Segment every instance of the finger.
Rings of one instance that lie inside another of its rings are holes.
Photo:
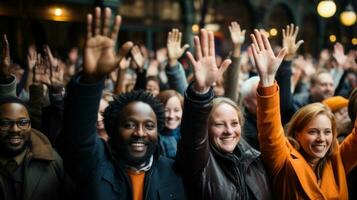
[[[245,36],[246,30],[244,29],[241,33],[242,36]]]
[[[182,37],[182,33],[180,32],[178,32],[178,41],[177,41],[180,45],[181,43]]]
[[[261,51],[258,45],[257,39],[256,38],[254,34],[252,34],[250,35],[253,42],[254,47],[255,46],[257,53],[259,51],[260,52]]]
[[[111,37],[115,42],[117,39],[117,38],[119,31],[122,19],[120,15],[116,15],[113,28],[111,35]]]
[[[225,59],[221,65],[220,64],[219,71],[219,77],[225,72],[232,62],[230,59]]]
[[[208,34],[206,30],[205,29],[201,29],[201,43],[203,56],[207,56],[208,54],[209,49],[208,38]]]
[[[199,69],[196,69],[197,63],[196,65],[196,60],[195,59],[191,53],[192,52],[187,52],[186,54],[193,67],[193,71],[195,72]]]
[[[257,63],[258,54],[257,50],[257,46],[253,43],[251,46],[251,51],[253,55],[254,61],[254,63]]]
[[[179,34],[180,36],[178,29],[175,29],[175,42],[178,42],[179,40]]]
[[[282,48],[279,52],[277,56],[278,60],[281,62],[285,56],[287,52],[286,48]]]
[[[289,36],[290,30],[290,25],[287,25],[286,28],[286,32],[287,36]]]
[[[99,35],[100,34],[101,22],[101,9],[98,7],[96,7],[95,10],[95,22],[94,33],[95,35]]]
[[[104,36],[108,36],[109,32],[110,23],[111,17],[111,9],[109,8],[105,8],[104,19],[104,21],[102,33]]]
[[[213,32],[209,31],[208,33],[209,41],[209,56],[215,56],[215,48],[214,37]]]
[[[172,33],[171,30],[168,34],[167,41],[167,43],[171,43],[172,39]]]
[[[7,36],[5,33],[3,36],[3,53],[5,57],[5,58],[9,59],[10,57],[10,52],[9,43],[7,37]]]
[[[134,44],[132,43],[134,42],[128,41],[124,43],[120,48],[118,53],[118,57],[119,61],[123,59],[130,51],[133,47]]]
[[[301,45],[302,44],[305,42],[303,40],[299,40],[301,41],[298,41],[296,45],[296,49],[298,49]]]
[[[195,54],[197,59],[200,60],[202,59],[202,51],[199,37],[197,36],[194,37],[195,50]]]
[[[261,51],[265,49],[265,47],[262,39],[262,35],[265,35],[259,32],[259,31],[255,29],[254,31],[257,43],[259,47],[259,48]]]
[[[293,34],[294,38],[298,38],[297,37],[299,31],[299,27],[297,25],[294,32],[294,36]]]
[[[282,33],[283,39],[287,37],[286,36],[285,29],[282,29]]]
[[[263,33],[262,37],[264,44],[265,48],[270,51],[271,50],[272,52],[272,49],[269,41],[266,35],[264,34]]]
[[[88,14],[87,17],[87,38],[91,38],[92,36],[92,28],[93,18],[91,14]]]
[[[292,36],[293,36],[294,32],[294,24],[291,23],[290,26],[290,31],[289,35]]]
[[[182,49],[183,49],[183,52],[185,52],[190,46],[187,44],[185,44]]]

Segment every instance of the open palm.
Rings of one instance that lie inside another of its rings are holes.
[[[232,60],[227,59],[222,63],[220,67],[217,66],[215,56],[214,37],[212,32],[207,32],[204,28],[201,31],[201,42],[199,37],[196,36],[194,39],[196,60],[190,52],[186,52],[188,57],[193,66],[195,85],[196,89],[200,91],[206,91],[221,77],[224,72],[228,67]]]
[[[275,56],[266,35],[261,33],[257,30],[254,30],[254,34],[250,34],[253,42],[252,46],[253,54],[255,62],[261,81],[263,84],[263,86],[268,86],[273,85],[276,72],[283,59],[286,54],[286,49],[284,48],[280,50],[277,56]]]

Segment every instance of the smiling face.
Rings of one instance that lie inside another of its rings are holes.
[[[30,139],[30,133],[31,127],[29,117],[27,110],[23,105],[16,103],[8,103],[0,105],[0,155],[7,157],[12,157],[17,155],[24,151],[29,143]]]
[[[325,156],[331,146],[333,140],[333,136],[331,120],[324,114],[319,114],[314,118],[304,127],[302,131],[297,133],[295,138],[298,142],[303,150],[305,155],[304,156],[307,161],[311,164],[317,164],[317,162]]]
[[[113,136],[114,147],[121,156],[126,160],[128,165],[136,166],[141,164],[147,162],[153,153],[156,147],[158,134],[157,133],[157,121],[156,116],[154,112],[151,107],[147,104],[142,102],[133,102],[125,106],[121,112],[122,114],[119,120],[118,133]]]
[[[168,129],[173,130],[177,128],[180,125],[183,111],[181,103],[178,97],[174,96],[167,101],[167,102],[165,106],[165,127]]]
[[[223,104],[218,105],[215,109],[211,111],[209,122],[209,134],[211,143],[220,151],[224,153],[230,153],[234,150],[240,139],[241,133],[241,126],[240,121],[238,117],[237,110],[232,106],[226,103],[221,103]]]

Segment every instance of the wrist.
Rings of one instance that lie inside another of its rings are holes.
[[[211,87],[201,86],[197,85],[199,84],[193,83],[193,91],[194,89],[195,93],[200,94],[204,94],[208,92],[210,88]]]
[[[261,78],[260,81],[263,87],[269,87],[273,85],[274,85],[275,77],[275,75],[269,75],[265,77],[259,77]]]
[[[178,61],[178,59],[170,59],[169,62],[169,66],[172,66],[170,67],[177,65]]]

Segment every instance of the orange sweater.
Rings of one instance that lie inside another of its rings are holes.
[[[321,183],[320,187],[317,182],[317,178],[313,170],[301,154],[290,144],[285,136],[283,128],[281,124],[280,116],[279,97],[278,86],[276,85],[265,88],[259,86],[257,95],[258,97],[258,127],[261,155],[266,168],[270,176],[271,181],[275,197],[275,199],[289,200],[300,199],[335,199],[344,200],[348,199],[348,193],[347,189],[346,176],[357,164],[357,120],[355,121],[354,128],[352,132],[337,149],[334,153],[331,159],[327,161],[322,173]]]
[[[132,185],[133,199],[134,200],[141,200],[145,197],[143,197],[144,190],[144,186],[145,172],[141,172],[137,173],[130,170],[128,170],[128,174],[131,180]]]

